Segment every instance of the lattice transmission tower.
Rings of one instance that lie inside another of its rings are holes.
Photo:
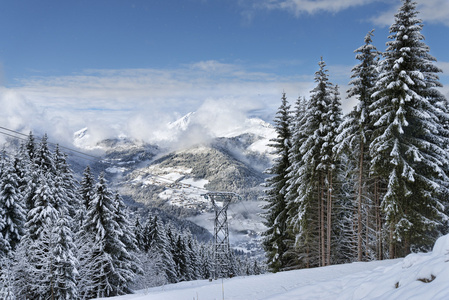
[[[229,234],[227,218],[227,210],[231,202],[234,197],[239,198],[238,194],[227,192],[210,192],[204,195],[205,197],[210,199],[214,208],[215,213],[214,230],[214,243],[213,247],[214,253],[214,268],[213,272],[215,279],[219,278],[230,277],[233,273],[232,255],[229,240]]]

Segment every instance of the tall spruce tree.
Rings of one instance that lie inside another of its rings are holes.
[[[114,203],[114,197],[107,184],[104,174],[100,174],[98,181],[95,187],[95,195],[88,207],[89,207],[83,227],[83,229],[88,241],[89,237],[93,240],[89,248],[80,259],[80,263],[86,265],[81,273],[85,276],[89,277],[90,281],[88,284],[83,284],[83,291],[84,297],[104,297],[118,295],[122,294],[128,291],[127,286],[129,280],[130,270],[127,268],[128,260],[126,248],[121,239],[122,232],[116,221],[116,213]],[[126,259],[123,263],[119,260]]]
[[[326,250],[326,264],[331,265],[331,249],[333,242],[333,225],[335,222],[332,217],[334,209],[333,204],[335,196],[334,191],[336,188],[337,166],[339,163],[338,151],[335,151],[336,145],[336,138],[341,121],[342,116],[338,85],[335,85],[330,92],[332,93],[331,98],[326,116],[322,125],[322,130],[324,142],[321,148],[321,160],[317,168],[324,172],[324,184],[323,188],[326,199]]]
[[[119,287],[117,289],[119,294],[131,293],[129,286],[137,273],[142,272],[141,268],[139,267],[140,263],[134,251],[137,251],[136,238],[130,222],[129,213],[124,203],[122,198],[117,191],[114,196],[114,219],[117,226],[118,237],[124,247],[117,247],[116,259],[117,261],[116,268],[120,274],[119,282],[118,283]]]
[[[309,213],[305,220],[299,213],[301,205],[300,200],[300,184],[304,181],[300,176],[303,165],[301,147],[306,137],[305,133],[302,130],[307,117],[306,112],[308,105],[308,101],[304,98],[298,97],[296,102],[291,126],[292,130],[292,145],[288,153],[290,165],[288,169],[287,182],[287,227],[293,240],[289,244],[289,257],[293,258],[287,267],[290,269],[299,268],[308,268],[319,264],[313,260],[319,256],[314,253],[318,248],[318,245],[313,238],[313,230],[319,224],[314,224],[314,220]]]
[[[389,231],[389,258],[409,254],[411,247],[429,247],[437,235],[435,230],[445,216],[441,196],[442,182],[448,180],[445,168],[448,163],[448,155],[446,149],[448,135],[443,125],[448,123],[446,109],[447,101],[441,93],[435,88],[440,86],[437,73],[442,71],[434,65],[435,59],[429,53],[430,49],[424,42],[424,37],[421,32],[423,25],[421,20],[417,18],[416,1],[404,0],[395,17],[395,21],[391,26],[389,39],[384,57],[380,64],[381,70],[374,95],[373,109],[371,115],[376,120],[374,138],[370,148],[374,173],[388,179],[387,188],[382,200],[382,206]]]
[[[330,184],[331,182],[330,171],[333,167],[332,139],[330,136],[339,121],[333,119],[335,114],[331,112],[331,108],[338,97],[335,93],[335,87],[329,82],[328,73],[325,63],[321,57],[319,64],[319,70],[315,74],[316,87],[312,90],[301,125],[298,129],[301,133],[300,139],[294,142],[298,147],[298,154],[292,154],[292,170],[290,174],[290,186],[297,184],[296,192],[299,197],[295,199],[297,206],[297,211],[292,212],[291,222],[296,229],[296,234],[299,245],[306,248],[306,266],[322,266],[330,262],[329,252],[330,246],[326,238],[329,217],[326,213],[332,199]],[[295,156],[300,159],[295,161]],[[319,252],[317,257],[315,250]]]
[[[263,244],[266,252],[268,266],[272,272],[278,272],[287,266],[287,260],[286,253],[288,249],[287,243],[288,239],[287,218],[287,202],[286,198],[287,190],[287,171],[290,165],[288,156],[291,146],[291,119],[292,119],[290,107],[284,92],[281,99],[281,104],[274,120],[277,137],[271,140],[269,146],[274,149],[273,154],[276,155],[273,166],[265,172],[271,175],[266,181],[265,199],[268,203],[264,208],[268,211],[265,215],[265,224],[267,227]]]
[[[368,252],[367,245],[363,243],[363,236],[365,232],[362,220],[363,215],[371,212],[363,211],[364,207],[366,211],[369,206],[374,207],[375,214],[379,219],[379,204],[370,205],[373,199],[374,193],[369,189],[368,182],[370,166],[369,148],[373,131],[374,123],[373,118],[370,116],[372,100],[371,96],[374,91],[374,87],[378,76],[377,67],[379,57],[379,53],[372,43],[373,29],[366,35],[364,40],[365,44],[355,50],[356,58],[361,63],[352,68],[351,80],[349,84],[352,86],[348,91],[348,98],[353,97],[357,98],[358,102],[351,112],[346,116],[339,129],[340,133],[336,140],[339,142],[339,151],[346,150],[351,158],[352,156],[356,161],[356,169],[358,174],[356,182],[357,206],[356,221],[357,235],[357,258],[360,262],[363,258],[363,254]],[[380,225],[375,228],[371,228],[377,233],[377,244],[381,244],[380,233]],[[381,250],[377,257],[382,258]],[[368,226],[367,221],[364,226]]]

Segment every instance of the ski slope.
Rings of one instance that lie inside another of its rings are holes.
[[[118,300],[180,300],[184,299],[207,300],[231,299],[236,300],[266,299],[275,300],[294,300],[327,299],[332,300],[377,299],[382,300],[387,299],[428,300],[449,299],[449,235],[440,238],[436,243],[432,252],[413,254],[401,259],[347,264],[261,275],[214,280],[210,282],[206,280],[185,282],[142,290],[133,295],[108,298]]]

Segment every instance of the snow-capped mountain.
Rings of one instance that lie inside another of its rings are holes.
[[[262,202],[259,200],[263,193],[261,185],[266,177],[263,171],[271,165],[271,149],[267,145],[270,139],[275,137],[275,132],[272,126],[261,119],[248,119],[241,125],[232,126],[220,136],[213,137],[205,141],[200,139],[198,144],[193,143],[181,148],[170,148],[128,139],[123,137],[101,141],[94,146],[102,149],[105,153],[101,162],[96,163],[92,168],[97,172],[104,171],[109,179],[120,191],[123,196],[150,207],[155,207],[180,218],[186,218],[213,232],[213,213],[211,202],[203,196],[209,191],[223,191],[237,193],[241,198],[230,206],[228,216],[232,242],[234,247],[245,252],[256,252],[260,254],[260,245],[257,241],[264,228],[260,215]],[[194,113],[190,113],[175,122],[168,124],[169,131],[181,139],[183,133],[190,134],[191,126],[197,126]],[[88,128],[75,133],[76,145],[80,145],[89,133]]]

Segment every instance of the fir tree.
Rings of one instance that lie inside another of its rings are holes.
[[[176,265],[173,259],[172,252],[174,252],[170,248],[170,243],[165,229],[163,224],[160,220],[156,220],[155,226],[153,229],[153,235],[151,239],[151,245],[148,254],[154,262],[157,274],[160,274],[162,280],[164,284],[169,283],[175,283],[177,280]]]
[[[115,268],[120,272],[120,276],[117,289],[119,294],[131,293],[129,286],[137,273],[142,271],[139,265],[140,263],[137,257],[134,253],[137,251],[136,238],[130,222],[129,221],[129,213],[125,206],[122,198],[118,192],[116,192],[114,198],[114,219],[117,226],[118,238],[125,247],[118,247],[115,255],[117,263]]]
[[[296,129],[302,132],[294,142],[291,158],[292,167],[289,176],[289,184],[299,197],[295,199],[297,211],[289,210],[291,224],[295,231],[298,246],[305,249],[302,255],[306,261],[305,266],[325,265],[330,262],[329,251],[330,245],[326,240],[326,230],[329,226],[326,217],[326,212],[332,200],[331,189],[331,171],[334,167],[333,146],[332,136],[338,121],[333,108],[338,101],[338,96],[335,92],[335,88],[329,81],[325,63],[322,59],[319,63],[320,70],[315,73],[315,81],[317,85],[311,92],[311,96],[308,102],[304,116],[299,123],[300,127]],[[319,251],[318,257],[312,253],[313,249]]]
[[[95,181],[89,166],[87,166],[84,171],[82,177],[78,190],[78,194],[80,198],[79,209],[76,214],[76,220],[78,221],[78,225],[79,225],[81,229],[84,223],[88,209],[89,211],[89,206],[92,202],[95,195]]]
[[[319,255],[312,253],[318,249],[318,244],[314,244],[313,234],[312,231],[318,226],[311,217],[312,214],[308,214],[307,219],[303,219],[299,213],[300,209],[300,184],[304,181],[299,177],[301,169],[303,170],[303,163],[301,149],[302,144],[307,136],[303,131],[303,127],[306,120],[306,109],[309,105],[307,99],[299,97],[296,102],[294,116],[292,124],[292,146],[289,151],[289,157],[290,167],[288,168],[287,193],[287,211],[288,217],[287,221],[288,225],[287,227],[290,233],[293,237],[289,243],[289,256],[291,259],[287,267],[288,269],[316,266],[314,259]]]
[[[371,96],[374,91],[375,83],[378,75],[377,68],[379,52],[372,44],[373,29],[365,36],[364,45],[355,50],[356,58],[361,62],[352,69],[352,79],[349,84],[353,86],[348,91],[348,97],[357,97],[358,103],[351,112],[347,115],[339,129],[340,133],[337,139],[339,143],[340,152],[343,148],[347,150],[350,156],[357,158],[357,167],[358,177],[356,182],[357,188],[357,257],[360,262],[363,257],[362,253],[367,252],[367,245],[363,245],[363,234],[362,217],[363,213],[362,208],[368,209],[370,199],[373,200],[373,193],[369,193],[367,189],[370,166],[369,147],[374,126],[373,118],[370,116],[372,100]],[[376,215],[380,212],[378,203],[375,207]],[[379,233],[381,229],[378,225],[374,230]],[[376,243],[381,244],[381,240],[377,239]],[[378,254],[381,259],[381,250]],[[364,225],[368,226],[367,221]]]
[[[68,215],[66,211],[65,214],[61,215],[60,216],[51,232],[55,237],[55,243],[51,250],[53,265],[51,271],[53,274],[53,285],[52,292],[54,296],[54,299],[76,299],[78,296],[78,291],[76,277],[78,274],[78,261],[75,255],[76,246],[73,240],[74,235],[69,225],[72,220]]]
[[[288,258],[285,255],[288,249],[287,242],[288,238],[287,221],[287,202],[286,198],[287,188],[287,171],[290,165],[288,154],[291,147],[291,111],[285,93],[283,93],[280,106],[274,120],[277,137],[268,145],[274,149],[273,154],[276,155],[273,166],[265,172],[273,176],[266,180],[265,186],[268,188],[265,191],[266,195],[264,199],[269,203],[264,208],[268,211],[265,215],[267,229],[264,234],[265,236],[263,243],[265,250],[269,267],[271,271],[276,272],[281,270],[286,267]]]
[[[448,134],[442,124],[447,124],[446,101],[439,91],[435,88],[441,86],[436,73],[441,72],[433,63],[436,59],[429,54],[429,47],[423,42],[424,38],[421,32],[423,26],[421,20],[417,19],[416,3],[409,0],[402,0],[403,4],[395,16],[395,22],[390,28],[390,34],[384,58],[380,64],[381,70],[374,95],[372,117],[376,119],[374,137],[370,149],[372,156],[373,171],[379,176],[384,176],[388,180],[386,192],[382,200],[382,206],[389,231],[389,252],[390,258],[409,253],[411,247],[428,246],[436,236],[435,229],[446,217],[443,212],[444,208],[441,197],[442,182],[448,180],[445,168],[448,164],[446,147]]]
[[[26,213],[20,198],[21,198],[20,187],[20,179],[17,175],[12,160],[5,161],[0,179],[0,233],[4,240],[5,245],[2,248],[5,253],[6,254],[15,249],[20,240],[23,235],[23,229],[26,217]]]
[[[133,275],[130,265],[134,265],[130,260],[130,256],[123,241],[123,232],[116,220],[118,219],[116,209],[114,205],[114,196],[107,186],[107,182],[103,174],[101,174],[95,187],[95,195],[88,207],[89,207],[83,227],[86,237],[85,239],[93,238],[90,250],[85,251],[80,263],[86,265],[81,273],[90,278],[90,282],[84,285],[86,290],[82,291],[86,297],[104,297],[123,294],[129,292],[128,287],[129,282]]]

